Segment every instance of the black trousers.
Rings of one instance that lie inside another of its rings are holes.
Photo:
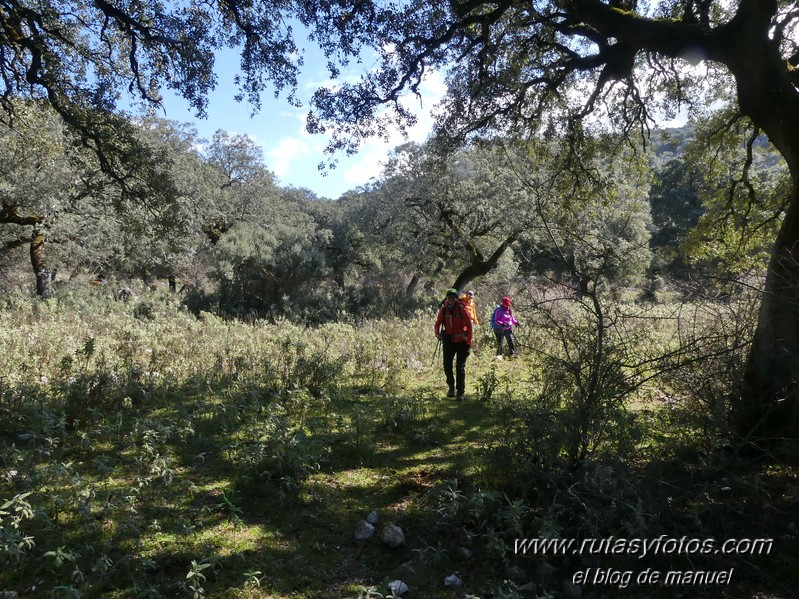
[[[515,355],[515,339],[513,333],[513,328],[495,330],[495,334],[497,342],[497,356],[502,355],[502,343],[503,339],[506,339],[510,355]]]
[[[455,389],[458,396],[465,394],[465,368],[467,359],[470,353],[470,346],[464,342],[454,343],[445,339],[443,342],[442,354],[443,352],[443,365],[446,378],[449,389]],[[455,371],[453,374],[453,361],[455,361]]]

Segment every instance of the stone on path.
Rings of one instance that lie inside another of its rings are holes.
[[[355,540],[361,541],[366,540],[370,538],[374,535],[375,529],[373,525],[361,519],[356,526],[354,536]]]
[[[383,529],[382,536],[382,541],[391,547],[396,548],[403,544],[405,540],[403,531],[398,525],[388,525]]]

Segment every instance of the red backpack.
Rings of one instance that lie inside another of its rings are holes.
[[[462,300],[458,299],[456,303],[455,308],[450,315],[446,303],[441,307],[442,319],[442,329],[448,335],[452,343],[456,343],[468,341],[468,333],[464,324],[464,317],[470,318],[466,312]],[[453,333],[452,331],[459,328],[460,332]],[[447,326],[449,320],[450,326]]]

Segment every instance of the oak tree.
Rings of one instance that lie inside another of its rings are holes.
[[[167,86],[186,96],[201,115],[205,112],[207,91],[214,86],[213,49],[221,45],[238,46],[242,56],[238,95],[257,105],[268,83],[277,92],[286,89],[291,102],[301,59],[291,22],[301,23],[326,55],[333,78],[366,47],[377,53],[377,64],[358,81],[321,88],[312,98],[308,129],[334,133],[331,149],[354,150],[365,135],[385,135],[388,119],[408,124],[415,117],[401,96],[418,92],[426,75],[437,68],[448,72],[449,91],[440,125],[445,134],[459,136],[472,132],[570,134],[578,151],[583,122],[592,127],[604,121],[628,134],[680,109],[701,110],[718,100],[729,101],[752,126],[764,134],[785,159],[792,178],[782,223],[773,245],[759,318],[737,411],[741,432],[776,439],[799,439],[799,185],[799,78],[796,27],[799,14],[795,2],[786,0],[545,0],[524,3],[517,0],[411,0],[399,3],[352,0],[180,2],[37,1],[7,0],[0,8],[0,96],[8,107],[16,96],[46,98],[97,154],[102,165],[128,193],[147,183],[147,172],[131,178],[125,156],[131,149],[130,136],[108,134],[113,127],[123,134],[125,128],[111,117],[122,89],[157,104],[159,87]]]
[[[749,134],[763,132],[786,161],[791,179],[767,271],[759,318],[736,406],[736,421],[743,436],[773,443],[799,439],[799,200],[799,48],[797,41],[797,3],[784,0],[663,0],[655,2],[632,0],[555,0],[532,2],[470,0],[443,4],[420,0],[380,9],[368,2],[357,14],[372,11],[369,20],[382,49],[381,68],[367,74],[359,82],[319,92],[318,121],[332,120],[348,133],[379,130],[383,116],[381,105],[396,104],[404,91],[416,92],[425,75],[434,69],[448,69],[449,92],[440,126],[445,134],[461,136],[479,130],[506,134],[573,132],[578,150],[582,124],[596,127],[602,121],[629,135],[681,110],[700,113],[716,102],[728,103],[750,126]],[[398,108],[400,118],[412,118]]]
[[[430,272],[432,266],[447,264],[454,277],[453,286],[461,291],[474,279],[485,275],[495,268],[503,256],[525,227],[531,213],[525,192],[501,147],[494,147],[475,144],[453,153],[438,154],[432,145],[407,144],[396,149],[385,167],[383,177],[377,188],[390,201],[384,204],[404,213],[405,222],[391,234],[407,254],[413,255],[418,262],[419,272]]]

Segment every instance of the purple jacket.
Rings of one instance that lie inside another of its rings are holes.
[[[498,306],[495,310],[493,320],[494,327],[501,330],[507,330],[519,324],[518,320],[514,317],[511,310],[505,310],[502,306]]]

